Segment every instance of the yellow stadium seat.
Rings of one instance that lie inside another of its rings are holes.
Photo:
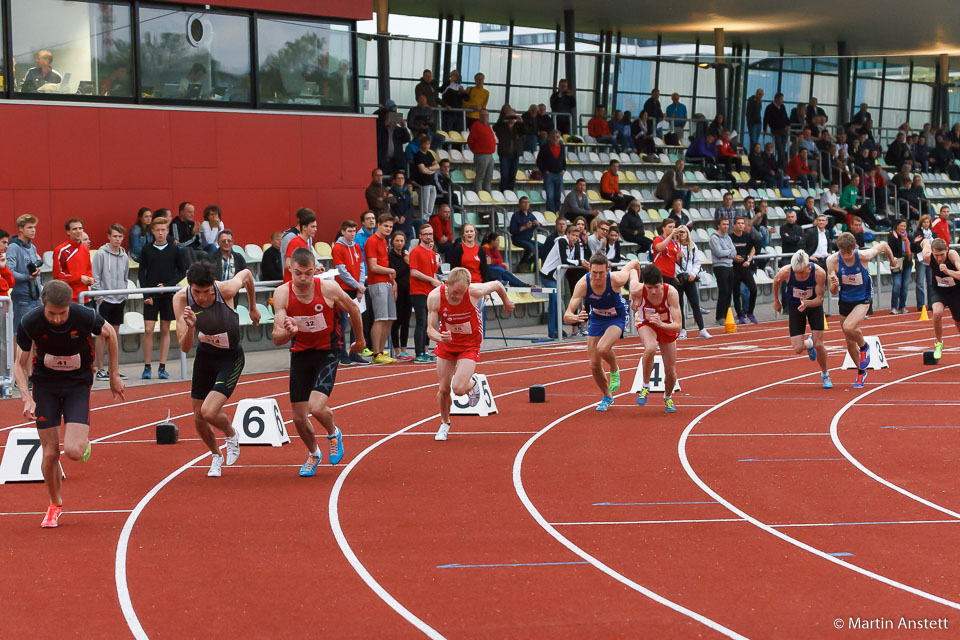
[[[332,257],[332,249],[331,245],[326,242],[320,241],[315,244],[314,249],[318,256],[322,258],[327,258]]]
[[[556,222],[557,218],[557,214],[551,211],[544,211],[544,217],[547,221],[547,222],[552,224]]]

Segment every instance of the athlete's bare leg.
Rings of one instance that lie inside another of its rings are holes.
[[[859,325],[864,319],[869,308],[867,304],[857,305],[847,316],[841,316],[842,329],[846,342],[847,350],[856,365],[860,362],[860,347],[865,346],[865,341]]]
[[[942,342],[943,338],[942,323],[942,319],[944,308],[943,302],[934,302],[932,306],[932,318],[936,342]]]
[[[167,360],[171,340],[170,321],[166,321],[160,320],[160,348],[159,346],[160,356],[159,361],[161,365],[165,365]]]
[[[41,466],[43,477],[49,493],[51,504],[62,505],[62,478],[59,465],[60,455],[59,427],[38,430],[42,448],[42,459]],[[67,423],[64,428],[64,453],[72,460],[77,461],[81,460],[88,444],[89,426],[77,423]]]
[[[474,384],[472,378],[476,369],[476,361],[468,358],[460,358],[456,361],[455,372],[452,380],[451,387],[453,394],[460,396],[465,395],[473,388]]]
[[[439,383],[437,397],[440,409],[441,421],[446,424],[450,424],[450,408],[452,403],[451,394],[451,385],[457,366],[457,361],[449,360],[437,357],[437,368]]]
[[[676,365],[676,360],[677,346],[675,341],[668,343],[660,343],[659,346],[664,365],[664,378],[665,376],[664,399],[670,398],[675,387],[677,378]]]
[[[642,357],[642,379],[645,386],[649,386],[649,382],[653,370],[654,360],[658,347],[657,337],[655,331],[648,326],[641,326],[638,330],[638,334],[643,344],[644,349]]]
[[[230,437],[236,436],[236,432],[231,425],[229,419],[222,410],[223,406],[228,398],[220,392],[211,391],[204,400],[192,399],[195,425],[198,435],[213,455],[221,455],[213,427]]]
[[[827,354],[823,344],[823,331],[818,331],[814,330],[812,332],[812,339],[817,355],[817,362],[820,367],[822,374],[827,374]],[[797,355],[803,353],[807,350],[806,340],[808,338],[804,335],[790,336],[791,345]]]

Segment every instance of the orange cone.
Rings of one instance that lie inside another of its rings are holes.
[[[824,328],[823,326],[824,331],[830,330],[829,329],[827,321],[826,316],[825,314],[824,317],[824,322],[823,320]]]
[[[737,331],[736,326],[733,315],[732,310],[728,307],[727,315],[725,320],[724,327],[724,333],[727,334],[736,333]]]
[[[923,305],[921,310],[920,321],[929,321],[930,319],[927,312],[927,308],[926,305]]]

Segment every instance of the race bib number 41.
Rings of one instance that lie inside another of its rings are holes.
[[[79,354],[65,356],[61,356],[50,354],[45,354],[43,362],[45,368],[58,371],[74,371],[79,369],[81,365],[81,359]]]

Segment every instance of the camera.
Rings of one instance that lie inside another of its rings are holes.
[[[43,264],[43,260],[37,260],[26,263],[26,267],[28,272],[31,276],[35,274]]]

